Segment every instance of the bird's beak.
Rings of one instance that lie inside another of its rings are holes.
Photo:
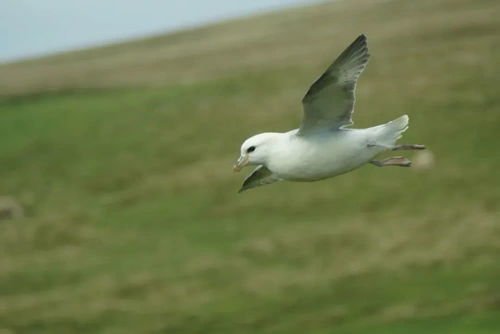
[[[237,161],[233,167],[233,171],[236,172],[238,172],[249,163],[249,155],[247,154],[245,154],[241,156],[240,157]]]

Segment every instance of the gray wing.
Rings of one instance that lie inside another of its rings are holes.
[[[357,79],[365,68],[369,58],[366,35],[360,35],[352,44],[343,51],[340,55],[312,85],[302,100],[304,112],[303,122],[299,130],[298,135],[307,135],[308,133],[329,130],[335,130],[341,127],[352,124],[352,115],[355,99],[355,90]]]
[[[242,192],[249,189],[256,187],[273,183],[277,181],[282,180],[274,174],[268,169],[264,165],[260,165],[245,179],[241,189],[237,192]]]

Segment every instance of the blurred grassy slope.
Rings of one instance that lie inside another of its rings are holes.
[[[64,54],[0,67],[0,195],[14,195],[26,207],[26,219],[0,222],[0,328],[14,332],[61,333],[77,332],[268,333],[498,333],[500,329],[500,234],[499,115],[500,2],[491,0],[365,1],[336,2],[245,19],[130,43]],[[240,141],[259,131],[284,131],[296,126],[300,120],[300,99],[311,82],[352,39],[362,32],[368,34],[372,59],[358,86],[356,125],[360,127],[384,122],[408,112],[412,123],[403,141],[427,144],[436,157],[436,166],[431,170],[366,168],[320,183],[281,183],[236,195],[243,175],[232,175],[231,164],[238,154]]]

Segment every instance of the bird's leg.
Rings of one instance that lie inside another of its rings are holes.
[[[411,165],[411,161],[404,157],[400,156],[395,156],[397,157],[390,157],[385,159],[381,161],[373,160],[369,162],[373,164],[378,167],[391,166],[410,167]]]
[[[423,145],[416,144],[398,145],[388,145],[376,143],[369,143],[368,142],[367,147],[378,147],[383,148],[389,150],[422,150],[427,148]]]
[[[415,144],[408,144],[406,145],[397,145],[392,148],[392,150],[422,150],[427,148],[423,145]]]
[[[392,150],[394,147],[395,146],[384,145],[386,144],[373,143],[369,143],[368,142],[367,147],[371,148],[374,147],[378,147],[383,148],[388,150]]]

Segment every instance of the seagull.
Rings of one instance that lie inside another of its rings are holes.
[[[283,133],[268,132],[255,135],[245,140],[241,146],[239,158],[232,169],[237,172],[247,165],[257,166],[245,180],[239,192],[283,180],[308,182],[321,180],[349,172],[368,163],[379,167],[392,166],[411,167],[411,161],[401,156],[394,156],[381,161],[373,159],[379,154],[386,151],[401,150],[418,150],[425,149],[425,145],[396,145],[397,141],[408,128],[409,117],[405,115],[385,124],[363,129],[350,128],[355,100],[355,91],[357,80],[367,64],[369,57],[366,36],[362,34],[354,40],[310,87],[303,99],[303,120],[300,128]]]

